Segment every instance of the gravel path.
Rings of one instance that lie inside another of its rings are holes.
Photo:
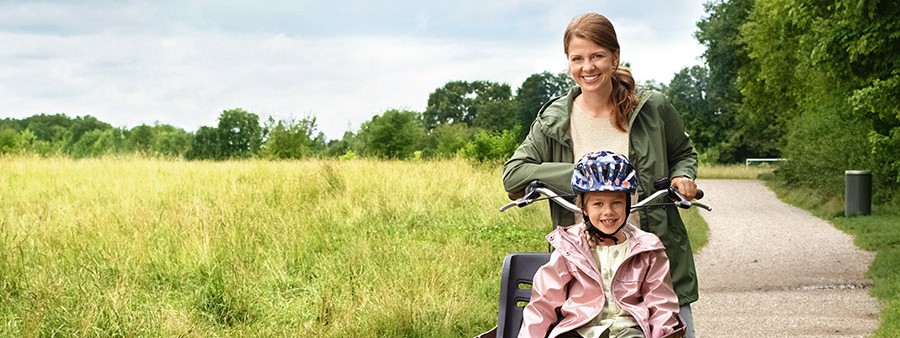
[[[692,305],[698,337],[866,337],[878,326],[879,302],[867,294],[872,283],[863,277],[874,255],[854,246],[851,237],[805,211],[783,203],[758,180],[700,180],[697,185],[707,193],[703,201],[713,208],[712,212],[700,211],[710,226],[709,244],[695,257],[700,285],[700,299]]]

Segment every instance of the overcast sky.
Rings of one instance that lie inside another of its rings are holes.
[[[622,60],[631,63],[636,80],[668,83],[679,69],[701,63],[702,46],[693,37],[697,21],[703,17],[703,0],[602,1],[547,0],[369,1],[247,1],[242,0],[132,1],[14,1],[0,0],[0,116],[21,118],[41,113],[94,116],[119,127],[159,122],[194,131],[201,126],[215,126],[221,111],[239,107],[267,118],[316,116],[319,128],[329,139],[340,138],[344,131],[357,129],[360,123],[391,108],[424,111],[429,93],[451,80],[484,80],[506,83],[515,91],[529,75],[543,71],[560,72],[567,68],[561,42],[563,30],[574,16],[591,10],[606,15],[615,25],[622,49]]]

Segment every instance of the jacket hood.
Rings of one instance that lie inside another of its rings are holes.
[[[575,98],[581,93],[581,87],[575,86],[570,89],[567,95],[552,99],[549,106],[542,110],[537,117],[537,121],[540,125],[540,129],[543,134],[561,143],[571,146],[571,137],[569,131],[570,112]]]

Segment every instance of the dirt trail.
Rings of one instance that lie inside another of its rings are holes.
[[[701,299],[692,305],[698,337],[866,337],[878,326],[879,302],[867,294],[872,282],[865,279],[864,274],[873,257],[872,253],[860,249],[853,245],[851,237],[805,211],[783,203],[758,180],[700,180],[697,185],[707,193],[703,201],[713,208],[712,212],[700,211],[710,226],[709,243],[696,257]]]

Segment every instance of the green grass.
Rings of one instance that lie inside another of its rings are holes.
[[[708,243],[709,228],[707,223],[700,215],[701,212],[706,212],[705,210],[701,211],[696,208],[686,209],[681,209],[679,210],[684,221],[693,253],[699,253],[704,246]]]
[[[837,227],[853,236],[855,244],[861,248],[875,253],[875,258],[867,272],[867,277],[873,281],[874,287],[869,293],[883,302],[880,316],[880,327],[873,333],[873,338],[885,338],[900,337],[900,268],[900,208],[883,206],[874,206],[870,216],[843,217],[843,200],[839,197],[823,197],[813,191],[786,187],[775,182],[768,183],[782,200],[810,211],[815,215],[829,221]]]
[[[469,337],[495,326],[501,262],[508,252],[546,250],[545,233],[550,230],[546,203],[499,213],[496,208],[507,202],[497,167],[472,166],[463,161],[411,162],[361,160],[341,161],[294,161],[186,162],[136,158],[74,160],[0,157],[0,337],[89,336],[151,337],[271,337],[275,336],[328,337]],[[688,221],[691,234],[702,234],[700,222]]]

